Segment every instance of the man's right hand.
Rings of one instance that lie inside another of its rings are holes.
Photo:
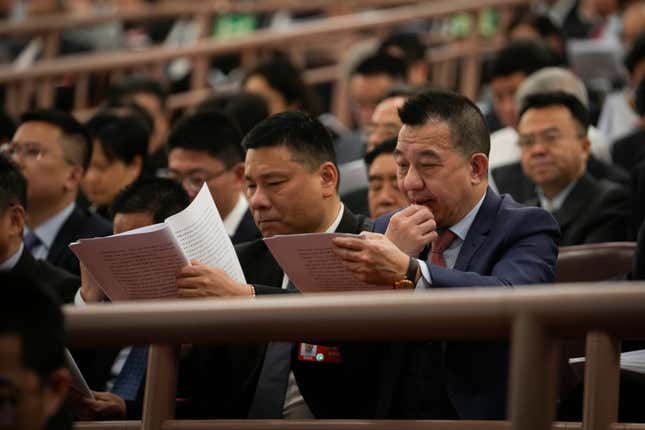
[[[436,232],[436,224],[433,213],[428,207],[420,205],[413,204],[394,214],[390,219],[385,235],[393,243],[402,251],[409,256],[414,257],[418,256],[427,244],[435,240],[439,236]]]
[[[94,303],[103,301],[105,299],[105,295],[85,266],[80,262],[81,280],[81,284],[80,293],[82,298],[85,303]]]

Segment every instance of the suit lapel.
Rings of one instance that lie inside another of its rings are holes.
[[[591,191],[593,188],[593,180],[587,173],[580,178],[563,203],[560,209],[553,212],[552,214],[559,224],[562,230],[564,230],[571,224],[575,222],[579,215],[593,198]]]
[[[477,251],[484,243],[495,219],[495,215],[501,202],[501,198],[489,188],[488,188],[483,202],[467,234],[464,242],[462,246],[455,264],[454,269],[461,271],[466,271],[473,257]]]
[[[78,207],[74,207],[74,209],[62,225],[55,237],[47,256],[47,261],[55,265],[59,262],[62,254],[64,254],[70,242],[79,238],[72,238],[72,232],[81,222],[82,213]]]

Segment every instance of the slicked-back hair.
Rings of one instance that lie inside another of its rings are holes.
[[[237,124],[230,118],[221,112],[213,110],[197,111],[185,117],[171,130],[167,143],[169,151],[179,148],[207,153],[211,157],[219,160],[229,169],[244,160],[244,154],[241,146],[242,134]]]
[[[190,199],[182,185],[173,180],[165,178],[144,178],[136,181],[124,188],[117,196],[111,206],[111,213],[113,217],[119,213],[128,214],[132,213],[147,212],[152,214],[155,223],[163,222],[167,218],[179,212],[187,207],[190,203]]]
[[[146,126],[141,119],[132,115],[120,116],[110,112],[100,112],[89,120],[87,124],[87,128],[98,144],[102,149],[108,161],[112,162],[117,160],[127,164],[131,164],[136,156],[140,156],[142,161],[146,159],[148,147],[149,132]]]
[[[560,60],[553,50],[547,45],[541,42],[525,40],[518,40],[510,43],[503,48],[496,54],[489,71],[489,79],[494,80],[495,78],[506,77],[515,73],[520,72],[527,76],[544,67],[556,66],[560,66]]]
[[[405,60],[393,56],[384,52],[378,52],[365,58],[359,62],[352,72],[352,75],[356,75],[373,76],[385,74],[395,80],[399,80],[404,81],[407,74],[407,65]]]
[[[0,155],[0,215],[10,206],[18,204],[26,209],[27,205],[27,182],[17,165],[7,157]]]
[[[261,122],[248,133],[243,142],[244,151],[266,147],[284,145],[290,150],[293,160],[304,165],[311,171],[318,169],[324,162],[331,162],[337,167],[335,151],[330,133],[317,119],[304,112],[298,111],[294,112],[285,112],[273,115]]]
[[[43,122],[54,126],[60,129],[62,133],[61,145],[66,157],[69,161],[81,166],[86,170],[89,165],[92,153],[92,140],[86,128],[70,114],[59,110],[49,109],[39,109],[25,112],[20,118],[20,125],[30,122]]]
[[[257,124],[270,115],[268,104],[264,98],[257,94],[246,92],[236,92],[227,94],[217,94],[204,100],[197,106],[196,111],[218,110],[224,113],[237,122],[244,136]]]
[[[0,272],[0,284],[2,288],[3,298],[0,302],[0,336],[16,336],[20,339],[21,347],[21,358],[23,366],[36,372],[40,378],[41,383],[46,382],[49,375],[55,370],[64,366],[64,318],[58,301],[51,293],[40,287],[27,275],[19,275],[14,273]]]
[[[387,139],[382,142],[378,144],[370,151],[365,155],[364,159],[368,169],[377,157],[383,154],[393,154],[396,147],[397,142],[396,138],[390,138],[392,139]]]
[[[483,116],[481,112],[475,104],[467,98],[458,94],[441,90],[431,90],[411,98],[398,110],[401,121],[405,125],[416,127],[422,126],[428,122],[445,122],[449,127],[453,148],[466,157],[476,153],[482,153],[488,156],[490,149],[489,131]]]
[[[535,94],[526,97],[519,113],[520,119],[528,109],[536,109],[545,108],[553,106],[563,106],[569,111],[580,128],[581,132],[586,135],[590,122],[588,109],[582,103],[579,99],[572,95],[561,91]]]

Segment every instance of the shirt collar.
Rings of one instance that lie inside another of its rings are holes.
[[[328,233],[335,233],[340,223],[344,213],[344,206],[342,202],[341,202],[339,211],[337,216],[333,223],[327,228],[325,232]]]
[[[463,241],[464,241],[473,222],[485,198],[486,194],[485,192],[484,194],[475,206],[470,210],[468,214],[464,217],[457,223],[448,229],[454,233]]]
[[[224,227],[229,236],[234,236],[245,214],[248,209],[248,203],[245,197],[241,194],[240,194],[237,202],[233,209],[223,221]]]
[[[12,270],[18,262],[21,256],[25,245],[21,243],[18,250],[14,254],[4,261],[0,263],[0,272]]]
[[[51,217],[33,230],[34,234],[39,238],[43,246],[48,250],[49,250],[64,223],[74,210],[75,206],[75,202],[72,202],[57,214]],[[30,230],[26,228],[24,235]]]
[[[572,182],[563,189],[552,199],[547,198],[539,187],[536,189],[541,207],[551,212],[558,210],[563,206],[564,202],[570,193],[577,182],[577,180]]]

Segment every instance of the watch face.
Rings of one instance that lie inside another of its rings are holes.
[[[402,279],[404,280],[396,281],[394,284],[394,289],[412,289],[415,287],[414,286],[413,282],[407,279]]]

